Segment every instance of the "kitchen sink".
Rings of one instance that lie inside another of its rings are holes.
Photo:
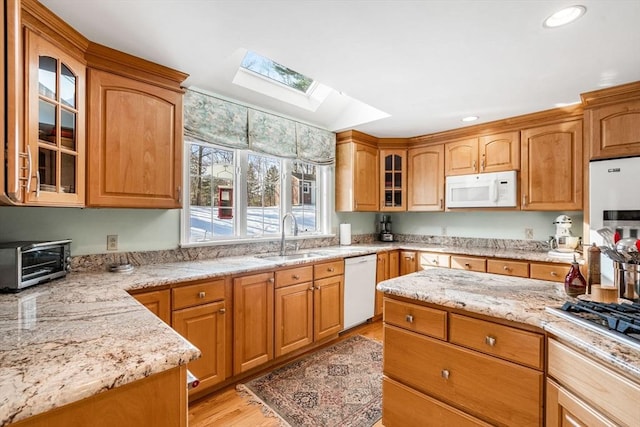
[[[258,258],[271,261],[286,261],[297,260],[322,257],[326,255],[325,253],[317,252],[307,252],[305,253],[297,253],[287,254],[283,256],[279,255],[261,255],[255,256]]]

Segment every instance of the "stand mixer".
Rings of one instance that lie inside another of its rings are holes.
[[[549,256],[571,258],[575,255],[578,255],[575,250],[579,247],[580,241],[580,237],[572,236],[571,232],[572,222],[571,216],[563,215],[559,215],[552,224],[556,224],[556,234],[550,237],[549,243],[551,248],[549,252]]]

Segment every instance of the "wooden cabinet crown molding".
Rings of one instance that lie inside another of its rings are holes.
[[[185,93],[180,85],[188,76],[188,74],[166,67],[94,42],[90,42],[86,50],[85,56],[88,67],[121,75],[129,78],[158,86],[181,93]]]
[[[638,81],[613,87],[602,89],[581,94],[582,103],[585,109],[589,109],[594,107],[636,99],[640,99],[640,81]]]
[[[337,145],[346,143],[355,142],[366,145],[368,145],[374,148],[378,148],[378,138],[361,132],[356,130],[350,130],[342,132],[336,134],[336,141]]]
[[[59,45],[69,54],[84,62],[84,54],[89,44],[89,40],[60,18],[39,2],[36,0],[21,0],[20,3],[22,11],[22,24],[30,28],[33,32],[50,41]]]

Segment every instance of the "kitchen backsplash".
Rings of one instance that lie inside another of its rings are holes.
[[[274,241],[195,247],[153,251],[123,252],[73,256],[71,264],[73,272],[106,271],[111,264],[131,264],[135,266],[164,263],[213,259],[223,257],[248,255],[278,252],[280,245],[280,241]],[[429,244],[437,246],[449,246],[538,251],[549,250],[548,242],[528,240],[492,239],[395,234],[396,242]],[[300,249],[307,249],[339,245],[339,237],[328,238],[298,239]],[[377,239],[377,234],[358,234],[352,236],[352,244],[365,244],[380,243]]]

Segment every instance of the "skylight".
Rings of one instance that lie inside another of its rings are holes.
[[[314,80],[306,76],[276,62],[268,58],[251,51],[248,51],[242,60],[241,67],[294,89],[306,94],[314,83]]]

